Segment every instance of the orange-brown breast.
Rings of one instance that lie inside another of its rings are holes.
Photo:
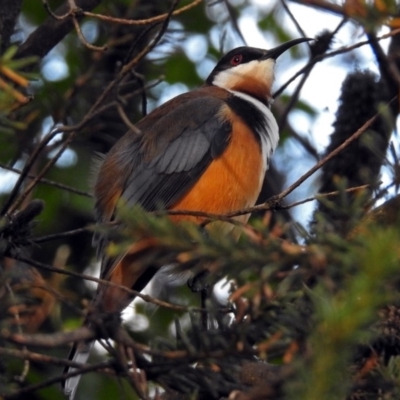
[[[254,205],[259,194],[266,166],[262,156],[261,146],[254,133],[229,107],[225,106],[220,111],[221,120],[229,119],[232,124],[232,132],[230,141],[223,154],[213,160],[206,170],[188,192],[169,209],[174,210],[189,210],[200,211],[217,214],[222,214]],[[143,262],[146,257],[147,251],[153,252],[158,246],[150,239],[144,239],[130,246],[127,252],[113,267],[109,272],[108,279],[112,282],[137,289],[136,284],[141,275],[146,273],[146,262]],[[132,298],[126,292],[114,287],[104,288],[101,304],[105,311],[117,311],[123,309]],[[113,190],[113,195],[103,197],[103,209],[105,213],[109,213],[118,197],[118,190]],[[201,223],[205,218],[187,216],[170,216],[174,222],[187,221]],[[248,220],[248,215],[236,218],[244,222]],[[232,226],[228,224],[224,224],[227,229],[231,230]],[[106,187],[101,187],[100,189],[106,192]],[[117,188],[118,184],[111,187]]]
[[[232,133],[230,142],[224,153],[213,161],[192,188],[176,203],[169,209],[174,210],[194,210],[218,214],[222,214],[254,205],[259,194],[265,169],[265,163],[263,159],[260,144],[255,135],[243,121],[238,117],[227,106],[221,110],[221,117],[232,121]],[[172,216],[173,221],[189,220],[200,224],[205,218],[182,216]],[[241,220],[246,221],[249,216],[242,216]]]
[[[223,154],[212,162],[200,178],[188,192],[169,209],[174,210],[189,210],[200,211],[217,214],[222,214],[254,205],[259,194],[265,169],[265,163],[263,159],[260,144],[255,135],[242,120],[238,117],[226,106],[221,112],[221,119],[229,118],[232,123],[232,133],[230,142]],[[110,272],[109,278],[111,282],[135,288],[135,283],[146,270],[146,265],[143,261],[142,254],[146,254],[146,251],[154,251],[157,247],[153,239],[143,239],[130,247],[126,254],[114,267]],[[118,311],[127,306],[131,298],[126,292],[114,287],[107,287],[103,293],[102,306],[105,311]],[[189,221],[201,224],[204,218],[188,216],[177,216],[170,216],[174,222]],[[249,215],[236,218],[243,222],[247,221]],[[224,224],[227,229],[231,231],[232,225]]]

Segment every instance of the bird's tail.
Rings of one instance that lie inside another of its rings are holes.
[[[157,254],[154,249],[155,243],[153,239],[148,239],[137,242],[131,246],[124,255],[114,260],[107,260],[111,266],[105,265],[105,259],[103,259],[103,277],[114,284],[120,285],[140,292],[146,285],[158,270],[158,268],[151,265],[147,262],[150,255],[153,259]],[[99,312],[105,315],[113,315],[118,314],[133,300],[134,296],[117,286],[100,285],[100,284],[92,304],[92,312]],[[78,342],[74,344],[68,358],[72,361],[83,364],[87,361],[91,350],[95,341],[88,342]],[[64,393],[68,396],[70,400],[74,399],[75,393],[82,374],[77,375],[66,379],[63,384]],[[66,367],[63,373],[71,373],[79,369],[72,367]],[[83,325],[92,326],[88,315]]]
[[[85,364],[87,361],[91,350],[93,346],[95,341],[88,342],[83,342],[75,343],[71,350],[69,356],[69,360],[81,364]],[[79,374],[68,378],[63,382],[63,386],[64,392],[69,398],[69,400],[73,400],[82,374]],[[67,367],[64,369],[64,373],[71,373],[76,371],[79,369],[72,367]]]

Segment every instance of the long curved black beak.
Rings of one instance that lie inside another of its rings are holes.
[[[299,38],[287,42],[272,49],[268,50],[267,50],[266,54],[261,58],[263,59],[267,59],[271,58],[275,60],[283,53],[287,50],[296,45],[307,41],[315,40],[316,39],[308,38]]]

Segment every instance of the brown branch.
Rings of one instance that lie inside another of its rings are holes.
[[[167,13],[154,17],[146,19],[139,20],[135,20],[119,18],[111,17],[106,15],[98,14],[93,13],[84,11],[83,15],[101,20],[107,22],[119,24],[124,25],[147,25],[164,21],[172,16],[178,15],[190,9],[195,7],[200,4],[204,0],[194,0],[193,2],[176,10],[171,13]]]
[[[21,320],[19,314],[18,307],[16,307],[17,303],[16,297],[12,288],[8,282],[5,285],[6,289],[10,295],[13,307],[11,307],[11,310],[13,310],[12,314],[14,315],[14,320],[16,324],[17,328],[19,334],[22,334]],[[24,367],[22,372],[17,378],[18,382],[23,382],[28,374],[30,365],[28,360],[24,359]],[[23,350],[27,350],[25,346],[24,346]]]
[[[14,393],[9,394],[5,394],[1,397],[5,400],[8,399],[19,398],[23,395],[52,385],[52,384],[65,381],[67,378],[83,374],[89,372],[100,370],[110,367],[113,363],[113,359],[109,361],[103,362],[95,364],[85,366],[75,370],[72,372],[51,378],[39,383],[30,385],[15,391]]]
[[[51,17],[59,21],[63,20],[67,18],[71,15],[71,9],[69,9],[66,13],[62,15],[58,15],[54,13],[51,9],[50,5],[49,5],[47,0],[42,0],[44,7]]]
[[[87,232],[91,232],[95,231],[95,227],[93,226],[87,226],[89,227],[85,227],[72,230],[54,234],[47,235],[36,238],[30,240],[34,243],[41,243],[49,241],[61,239],[76,235],[82,233]]]
[[[42,58],[64,38],[74,27],[72,18],[62,18],[61,20],[57,19],[50,15],[36,30],[32,32],[25,42],[19,47],[17,54],[18,59],[30,56],[35,56]],[[89,11],[93,9],[101,3],[101,0],[77,0],[75,5],[84,11]],[[53,15],[62,16],[70,13],[70,5],[66,2],[55,11]]]
[[[155,298],[149,295],[146,295],[134,290],[128,288],[128,287],[111,282],[107,280],[96,278],[92,276],[58,268],[36,261],[20,255],[14,255],[9,257],[24,262],[37,268],[48,271],[78,278],[104,285],[111,286],[118,288],[128,293],[134,297],[138,297],[147,302],[154,304],[158,306],[167,308],[178,311],[183,311],[204,312],[204,310],[200,308],[190,307],[183,306],[166,302]]]
[[[387,82],[392,91],[396,93],[400,85],[400,74],[398,69],[395,63],[389,61],[388,57],[384,52],[382,48],[379,44],[377,39],[374,33],[368,32],[366,34],[369,40],[371,48],[374,53],[382,76]]]
[[[0,48],[0,55],[8,47],[10,43],[10,39],[14,31],[15,27],[22,4],[22,0],[16,0],[12,1],[6,0],[0,0],[0,35],[1,39]]]
[[[292,2],[300,4],[306,6],[308,6],[320,9],[324,11],[331,12],[335,14],[343,16],[344,12],[342,6],[323,0],[291,0]]]
[[[0,337],[3,339],[15,344],[24,345],[32,347],[53,348],[78,341],[82,341],[94,339],[96,337],[95,332],[87,327],[81,327],[69,332],[58,332],[50,334],[22,334],[9,332],[8,330],[4,329],[0,332]]]
[[[9,356],[21,359],[35,362],[40,363],[51,364],[63,366],[67,366],[77,368],[82,367],[82,364],[62,358],[54,357],[39,353],[29,351],[26,349],[21,350],[8,348],[0,347],[0,356]]]
[[[136,343],[123,328],[119,327],[111,337],[117,343],[126,347],[131,362],[127,362],[126,357],[113,357],[110,361],[89,365],[83,365],[73,362],[31,352],[6,349],[3,353],[9,355],[40,362],[51,363],[58,365],[68,365],[77,369],[72,372],[51,378],[43,382],[26,387],[7,395],[5,398],[12,398],[53,384],[64,380],[69,377],[80,375],[89,371],[102,370],[111,372],[110,367],[113,369],[118,368],[115,372],[119,375],[126,376],[130,369],[137,367],[143,369],[151,379],[156,379],[166,373],[168,373],[173,365],[177,365],[183,362],[188,363],[209,359],[223,359],[228,355],[256,355],[262,352],[266,352],[264,348],[251,350],[247,349],[231,349],[204,351],[177,350],[165,351],[152,349],[148,346]],[[49,347],[48,343],[57,344],[64,344],[73,339],[82,340],[93,338],[90,333],[90,329],[81,328],[71,332],[61,334],[37,335],[13,335],[14,343],[22,343],[31,346]],[[146,354],[153,356],[161,357],[169,360],[164,362],[164,367],[157,366],[147,362],[140,354]],[[146,379],[143,377],[136,376],[136,383],[145,383]],[[247,374],[243,373],[240,379],[244,380],[249,379],[252,373]],[[135,353],[128,349],[131,349],[139,353]],[[6,336],[7,339],[11,338]]]
[[[280,87],[273,95],[273,97],[277,97],[299,76],[306,72],[308,69],[310,64],[313,64],[320,61],[336,56],[340,54],[344,54],[351,51],[366,45],[372,44],[370,40],[365,41],[361,41],[351,46],[339,48],[340,49],[331,52],[315,56],[314,58],[297,72]],[[400,28],[392,31],[376,38],[377,41],[383,40],[396,35],[400,33]]]
[[[26,188],[22,194],[11,204],[7,210],[7,214],[11,214],[17,210],[18,208],[31,192],[37,184],[50,169],[57,161],[62,154],[66,149],[72,140],[76,133],[77,132],[70,132],[63,144],[59,150],[52,159],[48,161],[48,162],[41,171],[32,181]]]
[[[307,36],[297,20],[291,11],[287,4],[285,0],[280,0],[280,2],[285,11],[288,15],[291,20],[302,37],[307,37]],[[310,48],[310,42],[306,42],[309,48]]]
[[[77,132],[71,127],[62,126],[57,128],[53,132],[40,142],[25,166],[18,180],[3,207],[1,213],[3,215],[7,213],[10,214],[15,211],[33,189],[37,183],[54,164],[75,136]],[[156,46],[164,34],[170,18],[179,0],[175,0],[172,5],[168,14],[169,17],[165,17],[161,28],[153,41],[147,46],[133,59],[123,67],[116,78],[106,88],[96,101],[89,111],[82,120],[78,127],[85,125],[110,92],[130,71],[133,68]],[[28,186],[22,194],[16,199],[19,190],[29,171],[41,152],[52,138],[57,134],[63,132],[70,132],[63,145],[56,155],[49,161],[37,177]],[[77,12],[70,8],[71,12]],[[65,20],[70,20],[70,18]]]
[[[89,43],[84,36],[81,29],[78,21],[75,15],[73,15],[72,18],[75,29],[76,32],[82,44],[86,47],[91,50],[98,51],[104,51],[108,50],[106,45],[102,46],[96,46]]]
[[[366,184],[360,186],[348,188],[342,191],[334,191],[327,193],[320,193],[314,196],[309,197],[295,202],[288,205],[282,205],[278,208],[281,209],[290,209],[302,204],[323,198],[328,197],[337,196],[341,194],[342,193],[350,193],[359,191],[365,189],[369,188],[371,186],[370,184]]]
[[[165,32],[168,26],[169,21],[173,13],[174,9],[179,1],[180,0],[174,0],[170,8],[168,15],[165,19],[159,31],[153,41],[141,51],[138,55],[125,65],[123,67],[120,72],[120,79],[130,72],[130,70],[136,66],[140,60],[141,60],[158,44]]]
[[[103,99],[99,102],[95,101],[97,105],[92,107],[91,109],[79,123],[75,125],[67,126],[66,125],[57,127],[57,133],[64,133],[72,131],[79,131],[89,123],[92,119],[101,114],[107,110],[113,107],[117,107],[119,103],[118,100],[112,101],[100,107],[100,105],[106,96],[102,95]],[[151,84],[147,85],[143,88],[138,89],[131,93],[127,94],[123,96],[124,100],[129,99],[141,93],[145,90],[151,89],[157,85],[164,80],[164,76],[160,76],[158,80]],[[108,88],[105,90],[108,90],[107,95],[111,89],[109,91]],[[114,86],[114,81],[112,83]]]
[[[0,333],[1,338],[15,344],[24,345],[31,347],[48,348],[53,348],[65,345],[79,341],[94,340],[98,335],[93,328],[84,326],[69,332],[59,332],[48,334],[19,334],[9,332],[3,329]],[[202,358],[213,357],[221,357],[226,353],[222,350],[217,350],[208,354],[200,352],[195,355],[190,354],[188,350],[158,350],[152,349],[147,345],[137,343],[121,326],[109,337],[118,343],[131,348],[136,351],[153,356],[164,357],[172,359],[190,358],[190,360],[194,360]]]
[[[272,208],[277,205],[279,205],[284,198],[292,192],[306,180],[317,171],[324,165],[329,161],[336,156],[347,147],[354,141],[364,133],[375,121],[381,114],[381,112],[378,112],[371,118],[367,121],[354,133],[346,140],[334,150],[326,156],[316,164],[308,171],[295,182],[282,192],[278,195],[274,196],[265,203],[261,205],[253,207],[254,209],[259,210],[263,210]],[[394,97],[390,102],[386,104],[386,108],[398,98]],[[227,215],[230,216],[242,215],[235,212]]]
[[[14,201],[20,186],[23,180],[30,169],[29,165],[31,166],[38,156],[40,152],[51,139],[53,137],[58,133],[67,131],[66,127],[60,127],[52,132],[46,139],[41,142],[30,159],[23,171],[24,171],[2,209],[2,216],[6,213],[10,214],[16,210],[22,202],[34,188],[36,184],[53,165],[65,150],[76,134],[77,132],[74,130],[69,129],[69,134],[65,140],[63,145],[54,157],[49,161],[36,178],[28,186],[22,194]],[[135,57],[122,68],[116,79],[109,84],[80,123],[83,124],[90,118],[92,113],[97,109],[116,84],[117,84],[158,44],[164,34],[169,22],[169,19],[175,8],[179,0],[175,0],[171,6],[168,19],[166,17],[158,33],[151,43],[147,46]]]
[[[232,27],[237,34],[240,38],[244,45],[247,45],[246,41],[240,29],[238,21],[238,16],[236,10],[227,0],[223,0],[225,6],[227,10]]]
[[[1,211],[1,215],[10,214],[17,209],[20,204],[40,181],[50,184],[51,181],[43,179],[43,177],[54,164],[65,150],[76,134],[82,128],[94,117],[107,109],[118,105],[117,101],[108,104],[96,110],[111,89],[115,84],[117,80],[116,78],[102,94],[95,104],[85,116],[79,124],[72,126],[62,126],[57,128],[42,140],[35,149],[22,171],[17,171],[20,175]],[[48,162],[39,175],[35,176],[29,174],[29,172],[35,162],[48,143],[58,134],[63,132],[69,134],[62,147],[52,159]],[[33,179],[33,181],[13,204],[14,200],[18,193],[19,189],[26,177]],[[61,184],[53,185],[73,192],[91,197],[90,194],[73,189]],[[159,82],[158,80],[155,84],[149,85],[146,87],[150,88],[155,86]],[[135,95],[139,93],[144,89],[140,89],[131,95]]]
[[[123,107],[120,103],[117,103],[117,110],[120,117],[125,124],[127,128],[136,134],[140,134],[140,132],[139,130],[129,118],[125,111]]]
[[[363,134],[375,121],[381,114],[380,111],[367,121],[355,132],[351,136],[335,149],[316,164],[296,181],[294,183],[277,195],[273,196],[264,203],[262,204],[224,214],[216,214],[200,212],[188,210],[168,210],[164,212],[170,215],[189,215],[199,217],[203,217],[218,220],[222,218],[224,219],[251,213],[257,211],[263,211],[272,209],[277,210],[282,207],[281,202],[286,197],[323,166],[347,147],[355,140]],[[385,105],[388,107],[398,98],[394,97],[390,102]]]
[[[5,214],[9,212],[9,209],[17,196],[20,189],[23,183],[29,172],[38,158],[40,154],[45,148],[50,141],[59,133],[63,131],[56,129],[49,134],[37,145],[32,154],[29,158],[20,174],[20,175],[10,194],[1,209],[0,215],[4,216]],[[35,181],[38,181],[38,177],[36,177]]]
[[[67,185],[43,178],[38,181],[38,183],[44,184],[52,186],[68,191],[72,193],[91,198],[92,196],[90,193],[71,187]],[[0,168],[2,168],[9,171],[14,172],[18,174],[22,174],[22,171],[18,169],[11,167],[8,166],[0,162]],[[37,176],[31,174],[27,174],[26,177],[30,179],[37,179]]]
[[[309,67],[305,70],[301,79],[290,98],[288,103],[279,119],[278,124],[280,132],[285,127],[289,113],[297,102],[301,91],[308,78],[318,61],[315,56],[320,55],[318,54],[314,54],[310,42],[307,42],[310,50],[310,60],[307,66]],[[329,42],[331,42],[335,36],[346,22],[346,19],[343,19],[329,36],[330,38]],[[290,11],[287,6],[284,0],[281,0],[283,5],[285,6],[285,10],[291,15]],[[324,54],[328,49],[329,45],[324,49],[320,49],[320,54]],[[282,90],[275,93],[274,96],[280,94]],[[317,36],[316,38],[317,40],[322,39]],[[294,19],[294,16],[291,17]]]

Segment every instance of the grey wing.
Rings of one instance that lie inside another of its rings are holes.
[[[185,102],[167,113],[163,112],[163,106],[150,114],[137,125],[142,134],[138,136],[131,133],[126,134],[115,146],[105,160],[103,166],[103,174],[108,170],[116,170],[115,176],[106,178],[106,185],[97,191],[97,216],[99,221],[106,222],[115,217],[118,200],[113,203],[113,208],[105,207],[110,192],[120,192],[120,197],[125,205],[132,206],[139,205],[147,211],[167,208],[180,199],[200,177],[212,161],[220,155],[228,145],[231,135],[231,123],[222,119],[217,111],[226,103],[218,99],[206,97],[200,97]],[[106,276],[117,260],[103,255],[102,266],[102,277]],[[97,235],[98,254],[103,253],[103,249],[108,240],[106,236]],[[118,167],[114,164],[112,160],[118,160]]]
[[[224,103],[220,100],[212,98],[199,98],[186,102],[155,122],[151,128],[154,139],[154,156],[150,159],[145,161],[146,157],[139,150],[137,154],[140,161],[127,179],[121,196],[128,205],[139,205],[148,211],[167,208],[183,196],[186,192],[199,178],[213,160],[221,154],[229,143],[231,131],[231,124],[227,121],[223,121],[217,112]]]

